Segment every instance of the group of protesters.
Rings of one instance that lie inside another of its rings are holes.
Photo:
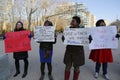
[[[74,69],[73,80],[78,80],[80,72],[80,66],[82,66],[86,63],[85,62],[84,47],[81,45],[75,46],[77,45],[67,45],[64,57],[65,70],[64,73],[64,80],[69,80],[72,66],[74,67]],[[94,77],[97,79],[99,76],[99,74],[101,66],[102,64],[103,76],[106,80],[110,80],[109,76],[107,75],[108,63],[112,63],[113,62],[113,58],[111,49],[93,49],[95,50],[91,50],[89,58],[90,59],[94,61],[96,65],[95,68],[95,73]],[[52,62],[53,48],[53,44],[55,44],[57,40],[57,36],[55,33],[55,41],[53,42],[45,42],[37,41],[39,42],[36,42],[40,44],[39,48],[40,62],[41,63],[40,65],[41,75],[39,80],[44,80],[45,74],[45,66],[47,63],[48,73],[49,80],[54,80],[53,76],[52,75]],[[20,66],[19,61],[22,60],[24,61],[24,72],[22,76],[22,78],[25,78],[27,76],[28,72],[29,61],[28,60],[28,51],[23,51],[21,52],[13,52],[13,57],[15,60],[15,64],[16,72],[13,76],[15,77],[19,75],[20,73]],[[80,28],[81,21],[80,17],[76,16],[73,16],[70,24],[70,28]],[[20,21],[19,20],[16,24],[14,31],[16,32],[19,31],[24,31],[23,23]],[[105,20],[101,19],[96,22],[96,27],[102,26],[106,26]],[[44,26],[53,26],[53,23],[51,21],[47,20],[44,22]],[[94,40],[90,34],[88,40],[89,40],[89,44]],[[65,39],[64,34],[61,39],[62,39],[63,43]],[[30,33],[28,36],[31,40],[32,36]],[[115,34],[117,35],[115,37],[119,39],[119,34]],[[6,39],[7,37],[5,36],[2,38]]]

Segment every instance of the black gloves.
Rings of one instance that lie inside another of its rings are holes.
[[[93,42],[91,41],[93,40],[91,35],[90,34],[88,40],[89,38],[89,43]]]
[[[117,33],[115,37],[119,39],[117,40],[119,40],[120,35],[118,34]]]
[[[64,43],[65,38],[66,37],[62,36],[62,40]]]

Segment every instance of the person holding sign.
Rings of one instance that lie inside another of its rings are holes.
[[[64,59],[64,63],[66,66],[65,71],[64,80],[69,80],[70,74],[70,70],[73,64],[74,68],[74,71],[73,80],[78,80],[80,71],[79,72],[79,67],[85,64],[84,51],[84,50],[83,46],[69,45],[67,45],[65,54]],[[79,24],[81,23],[80,17],[76,16],[75,15],[72,19],[71,23],[71,27],[69,28],[79,28]],[[63,35],[62,38],[63,42],[65,39],[65,38]]]
[[[47,63],[48,70],[48,74],[49,80],[54,80],[52,74],[52,63],[51,65],[52,60],[53,48],[53,44],[57,43],[56,42],[56,35],[55,37],[55,41],[53,42],[45,42],[41,41],[43,42],[38,41],[39,44],[40,42],[40,49],[39,47],[40,54],[40,58],[41,66],[40,67],[41,71],[41,75],[40,80],[44,80],[45,72],[44,73],[45,67],[45,63]],[[46,22],[45,20],[44,26],[53,26],[52,22],[47,20]]]
[[[113,58],[111,49],[96,49],[92,50],[90,54],[89,59],[92,59],[95,63],[96,61],[95,74],[95,78],[97,79],[98,78],[101,65],[102,64],[103,71],[103,75],[106,80],[110,80],[110,79],[107,75],[108,62],[111,63],[113,62]],[[100,19],[102,20],[98,20],[96,23],[96,25],[97,27],[102,26],[106,26],[105,22],[103,21],[105,20]],[[89,37],[90,44],[92,40],[93,40],[91,34]],[[118,38],[118,35],[115,36]]]
[[[26,77],[28,69],[28,65],[29,63],[27,57],[28,59],[28,51],[24,51],[20,52],[13,52],[13,57],[15,60],[16,73],[14,75],[15,78],[19,73],[20,75],[20,67],[19,60],[24,60],[24,73],[22,77],[22,78]],[[25,30],[23,27],[23,23],[20,21],[19,20],[16,24],[14,32],[15,31],[16,32],[17,31],[21,31]],[[6,39],[8,37],[5,36],[2,38]],[[28,35],[29,38],[31,38],[31,35]]]

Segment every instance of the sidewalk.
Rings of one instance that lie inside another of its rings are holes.
[[[10,79],[11,80],[39,80],[40,74],[40,68],[39,51],[39,44],[35,42],[32,39],[32,51],[29,52],[29,65],[28,76],[27,74],[26,78],[22,79],[23,70],[24,68],[23,69],[24,65],[23,67],[23,61],[19,61],[21,62],[21,74],[17,76],[19,77],[14,78],[12,77],[15,72],[14,60],[12,54],[9,54],[9,56],[11,67],[11,75],[12,75]],[[63,63],[64,54],[65,50],[65,45],[63,45],[63,44],[60,37],[62,36],[60,35],[59,34],[57,42],[54,46],[53,63],[52,61],[53,67],[53,72],[54,80],[64,80],[64,71],[65,65]],[[90,60],[88,58],[90,52],[88,48],[89,47],[85,47],[85,56],[86,64],[80,68],[80,73],[79,80],[95,80],[93,76],[94,72],[95,64]],[[110,64],[109,63],[108,74],[112,80],[120,80],[120,49],[116,50],[113,50],[114,63]],[[105,80],[102,76],[101,74],[102,74],[102,70],[101,68],[101,73],[100,75],[98,79],[99,80]],[[73,74],[73,69],[72,67],[72,71],[70,80],[72,80]],[[49,80],[47,76],[47,71],[46,69],[46,73],[45,80]],[[45,68],[47,69],[47,67]]]

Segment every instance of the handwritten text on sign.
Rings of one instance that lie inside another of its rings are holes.
[[[65,36],[64,44],[71,45],[88,45],[89,44],[88,37],[89,36],[88,32],[86,28],[65,28],[64,31],[64,38]]]
[[[42,26],[44,27],[40,26],[36,26],[34,29],[34,37],[35,41],[46,42],[54,42],[54,41],[55,37],[54,39],[55,27],[53,26]]]
[[[6,53],[13,52],[18,52],[31,50],[30,39],[29,40],[28,35],[30,35],[30,31],[26,30],[28,31],[23,31],[13,32],[9,32],[5,34],[6,39],[4,41],[5,47],[5,51]]]
[[[111,26],[107,27],[103,26],[105,27],[101,27],[91,28],[90,33],[93,39],[90,45],[89,46],[90,49],[99,49],[110,48],[114,49],[118,48],[118,40],[115,36],[117,33],[117,28],[115,26]]]

